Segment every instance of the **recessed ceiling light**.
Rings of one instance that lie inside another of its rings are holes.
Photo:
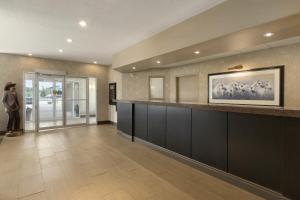
[[[95,64],[97,64],[97,61],[92,62]]]
[[[63,53],[63,49],[61,49],[57,50],[61,53]]]
[[[265,32],[264,37],[270,37],[274,35],[274,33],[270,32],[266,33]]]
[[[87,22],[83,20],[81,20],[80,19],[79,24],[81,27],[86,27],[87,26]]]
[[[72,43],[72,39],[71,38],[67,38],[66,40],[68,43]]]
[[[132,67],[133,70],[137,69],[135,68],[137,67]]]
[[[158,60],[155,62],[158,64],[162,63]]]
[[[195,51],[194,54],[198,54],[196,55],[200,54],[200,51]]]
[[[28,56],[32,56],[32,53],[28,53]]]

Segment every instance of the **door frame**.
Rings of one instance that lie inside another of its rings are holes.
[[[98,98],[98,88],[97,84],[98,82],[97,77],[93,76],[80,76],[70,75],[54,74],[50,74],[35,72],[25,71],[27,72],[23,72],[23,89],[22,87],[23,95],[23,125],[24,131],[28,132],[32,132],[33,131],[38,132],[42,130],[56,129],[58,128],[71,127],[82,126],[95,125],[97,124],[98,114],[98,104],[97,106]],[[62,126],[57,126],[42,128],[39,127],[39,121],[40,123],[39,116],[39,76],[43,76],[41,75],[56,77],[62,77],[62,89],[63,87],[62,102],[63,122]],[[66,99],[65,95],[66,87],[66,78],[85,78],[86,80],[86,123],[75,124],[67,125],[66,120]],[[26,100],[25,96],[26,74],[33,74],[34,76],[33,86],[34,92],[33,96],[34,108],[34,113],[35,121],[34,119],[35,128],[32,130],[25,131],[26,115]],[[94,78],[95,80],[95,114],[96,122],[94,123],[90,123],[90,112],[89,107],[90,101],[89,90],[90,78]]]

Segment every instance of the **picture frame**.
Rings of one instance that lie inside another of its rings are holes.
[[[284,65],[279,66],[274,66],[270,67],[258,68],[247,70],[239,71],[208,74],[208,103],[221,104],[253,105],[258,106],[271,106],[284,107]]]
[[[164,100],[165,98],[165,77],[163,76],[149,76],[149,81],[148,79],[149,85],[149,89],[148,87],[149,93],[149,99],[152,100]]]
[[[109,83],[109,105],[115,105],[117,104],[116,100],[117,92],[117,85],[114,81],[114,83]]]

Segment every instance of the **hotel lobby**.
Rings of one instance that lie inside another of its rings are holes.
[[[300,200],[300,102],[299,83],[300,73],[300,0],[294,0],[124,0],[59,0],[0,0],[1,35],[0,40],[0,85],[1,89],[0,124],[0,200],[203,200]]]

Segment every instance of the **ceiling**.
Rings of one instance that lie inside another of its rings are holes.
[[[263,24],[245,29],[235,32],[210,40],[170,52],[133,63],[118,67],[117,70],[122,72],[129,73],[146,70],[157,68],[165,68],[172,67],[209,60],[222,57],[244,53],[281,46],[293,44],[300,42],[300,13],[293,15],[276,20]],[[273,35],[266,37],[264,34],[269,32],[270,30]],[[159,59],[160,63],[156,63]]]
[[[0,22],[1,26],[0,37],[0,53],[9,53],[26,55],[31,52],[34,56],[48,58],[77,61],[90,63],[96,61],[99,63],[110,65],[112,61],[112,55],[117,52],[189,18],[223,2],[225,0],[114,0],[26,0],[22,1],[18,0],[0,0]],[[78,23],[80,20],[84,20],[88,23],[85,28],[80,27]],[[71,38],[74,42],[70,43],[65,42],[67,38]],[[63,53],[58,52],[59,49],[63,49]]]

